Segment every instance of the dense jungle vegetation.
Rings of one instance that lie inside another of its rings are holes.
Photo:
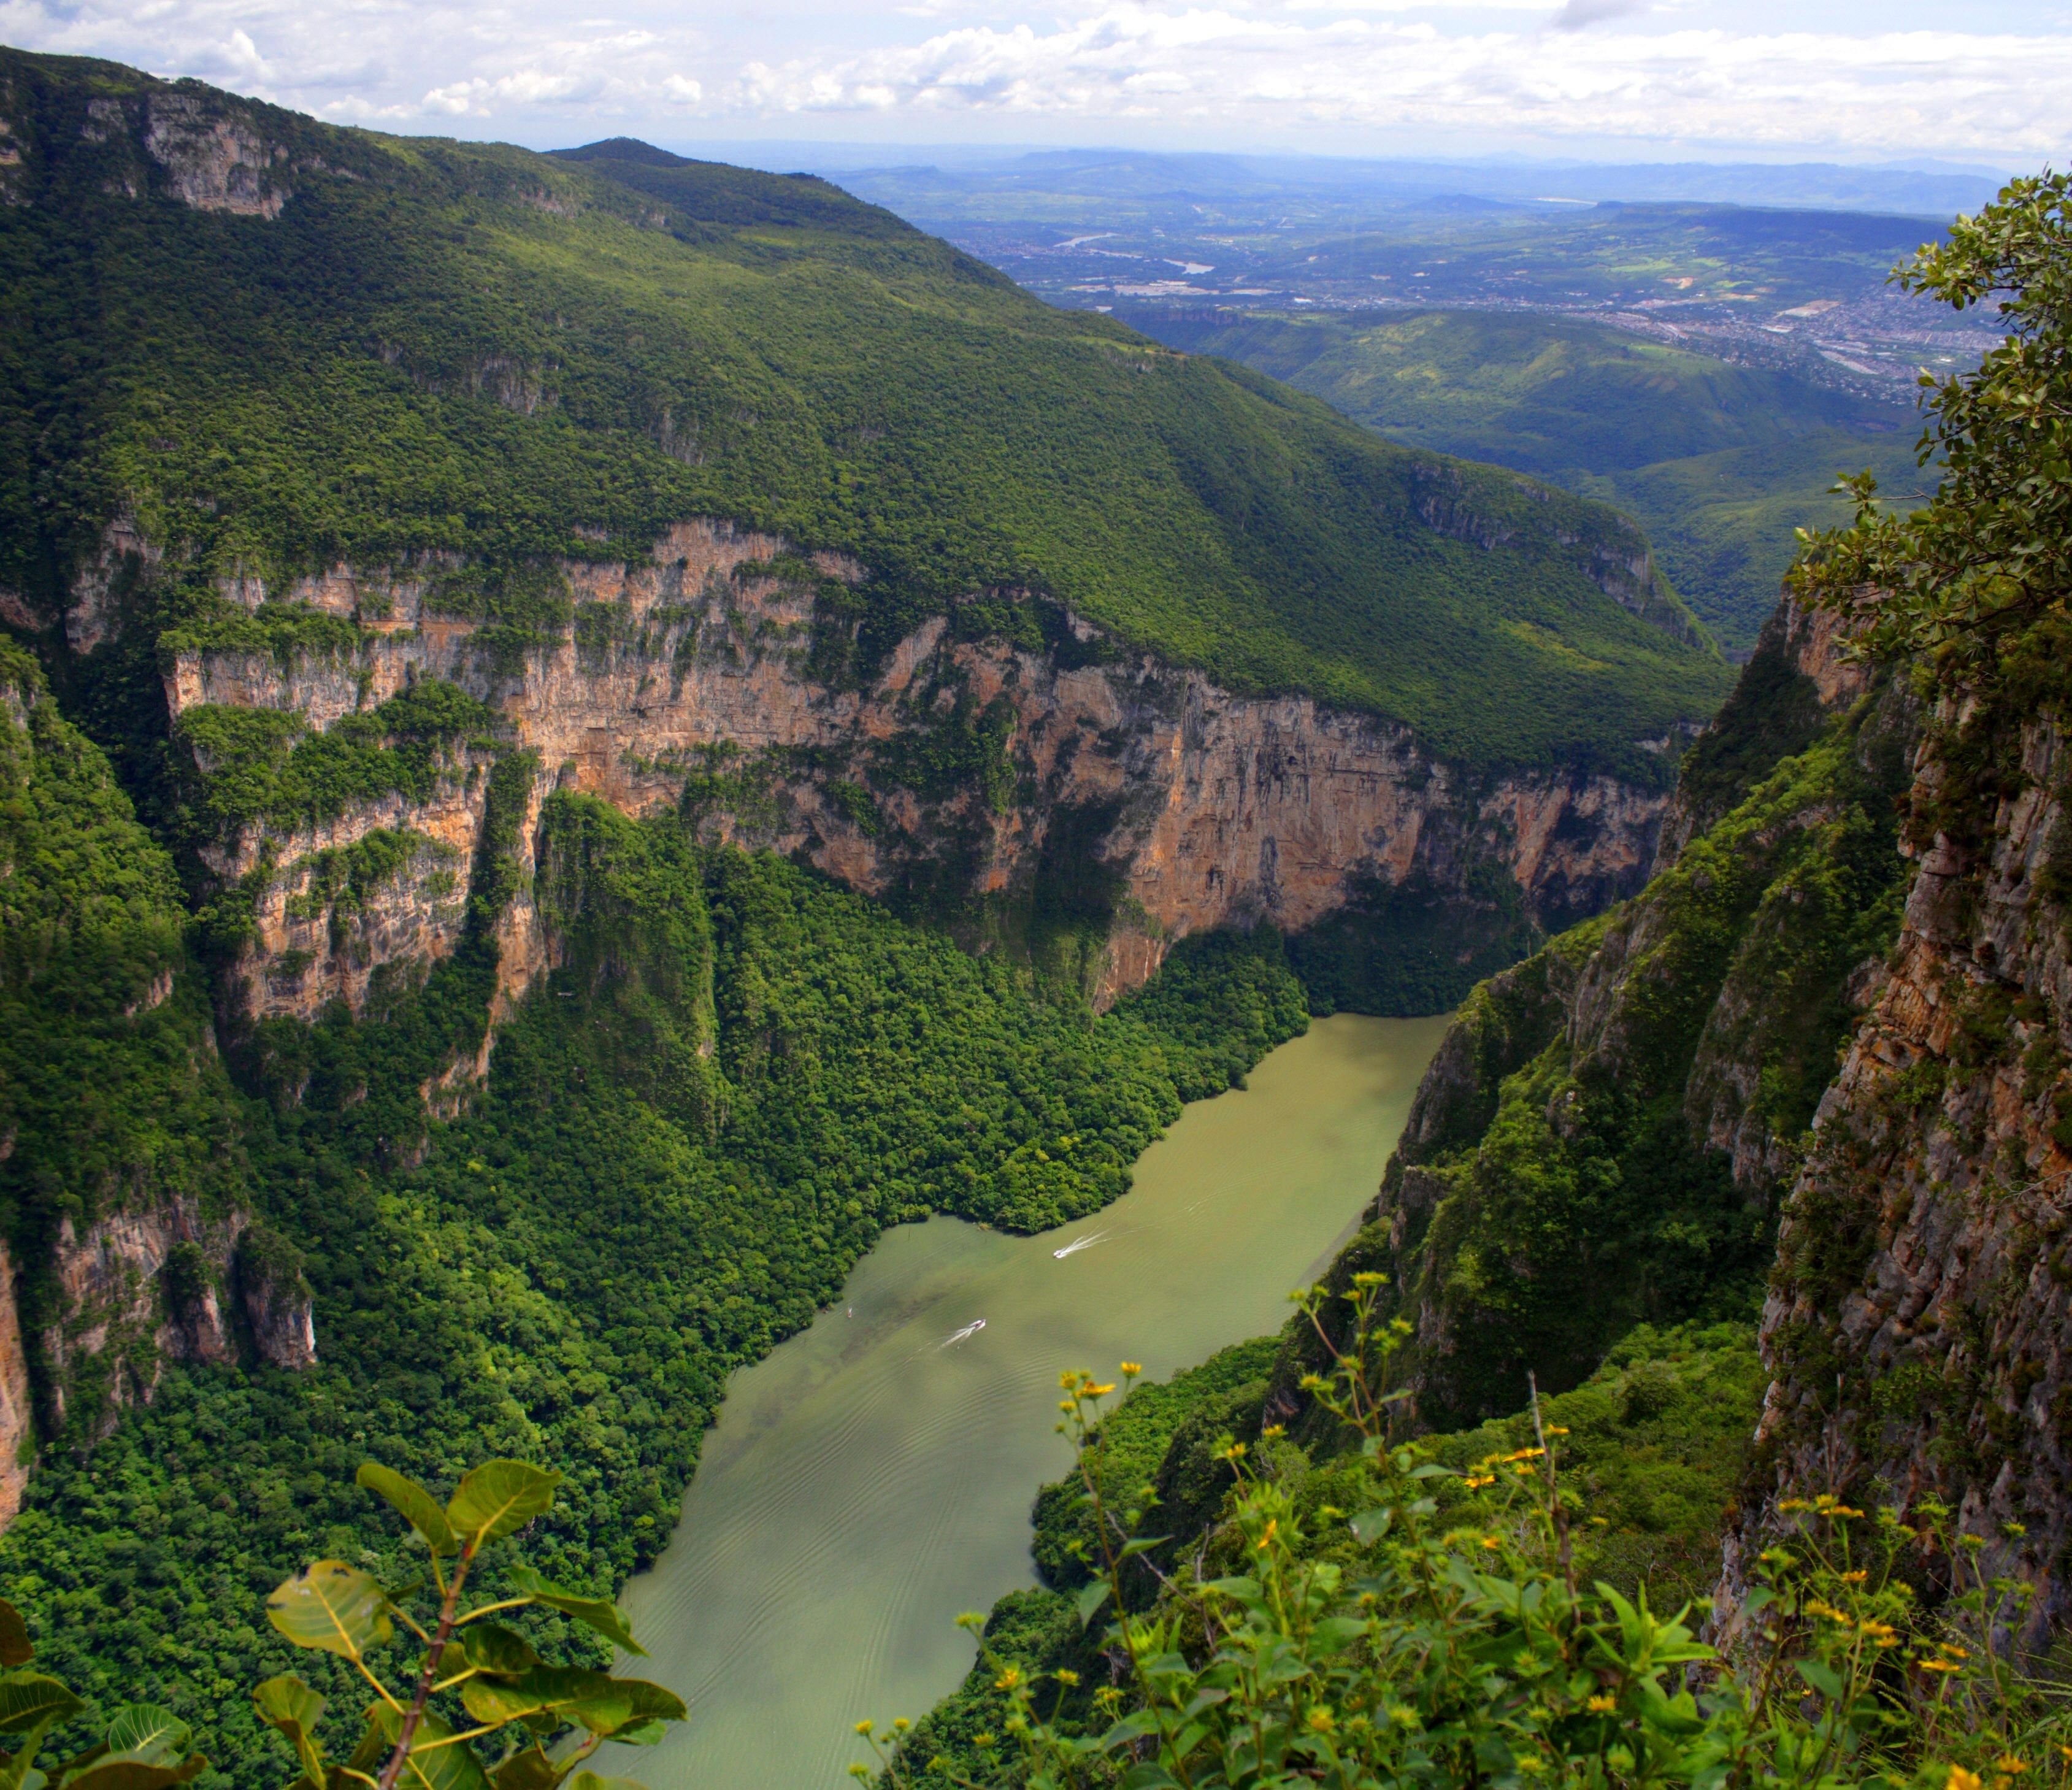
[[[1392,446],[1269,379],[1161,348],[1108,319],[1050,310],[980,263],[816,180],[759,175],[604,144],[577,158],[341,130],[189,84],[175,91],[117,66],[4,53],[0,78],[25,200],[0,214],[0,582],[54,617],[66,579],[96,556],[105,523],[128,513],[176,576],[204,590],[228,574],[282,581],[335,564],[461,554],[475,570],[442,599],[477,619],[522,629],[537,608],[522,573],[548,558],[642,555],[672,521],[718,515],[857,557],[877,611],[913,620],[959,595],[1001,586],[1038,590],[1136,642],[1247,690],[1299,690],[1411,722],[1439,749],[1487,763],[1597,756],[1646,779],[1663,773],[1633,743],[1708,714],[1729,679],[1716,656],[1634,616],[1592,582],[1593,558],[1627,558],[1630,526],[1607,509],[1510,476]],[[225,216],[180,204],[144,145],[144,109],[176,98],[279,148],[265,181],[287,196],[277,217]]]
[[[1219,323],[1147,308],[1128,313],[1137,325],[1174,348],[1228,356],[1293,384],[1397,442],[1510,467],[1618,507],[1639,520],[1679,592],[1726,647],[1750,649],[1795,551],[1795,529],[1834,526],[1848,519],[1848,501],[1832,490],[1839,476],[1871,468],[1890,492],[1909,492],[1929,484],[1914,463],[1917,420],[1908,408],[1822,388],[1786,372],[1745,368],[1587,320],[1440,310],[1379,320],[1350,315],[1228,315]]]
[[[365,1458],[443,1483],[487,1455],[553,1459],[567,1471],[554,1516],[528,1536],[525,1558],[549,1576],[606,1595],[663,1545],[726,1374],[808,1320],[884,1226],[942,1210],[1019,1229],[1053,1225],[1110,1200],[1183,1098],[1211,1093],[1305,1023],[1301,993],[1272,934],[1207,939],[1106,1017],[1042,1000],[1005,963],[977,959],[777,858],[698,846],[676,816],[639,824],[583,796],[549,800],[536,895],[565,961],[501,1029],[484,1097],[454,1119],[429,1118],[420,1087],[482,1038],[495,960],[488,929],[512,884],[494,842],[474,870],[468,939],[421,983],[388,986],[359,1023],[338,1007],[311,1027],[278,1019],[228,1039],[235,1079],[211,1044],[207,976],[168,853],[136,822],[100,751],[60,717],[33,661],[10,646],[5,665],[18,719],[0,717],[0,816],[8,849],[0,1093],[11,1150],[0,1164],[0,1214],[25,1284],[28,1326],[50,1310],[49,1240],[142,1194],[220,1216],[235,1201],[290,1244],[314,1294],[320,1363],[306,1372],[168,1365],[149,1406],[86,1452],[125,1352],[68,1381],[44,1363],[46,1450],[24,1509],[0,1540],[0,1576],[34,1629],[41,1661],[97,1703],[145,1700],[174,1709],[220,1767],[206,1783],[270,1784],[276,1771],[245,1691],[286,1658],[257,1616],[259,1598],[311,1551],[406,1575],[403,1541],[350,1479]],[[134,1372],[158,1372],[142,1336]]]

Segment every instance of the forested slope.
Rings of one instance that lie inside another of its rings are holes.
[[[491,1454],[553,1459],[568,1471],[553,1524],[528,1549],[548,1570],[610,1590],[662,1546],[726,1374],[811,1318],[884,1225],[939,1209],[1022,1229],[1086,1213],[1126,1186],[1131,1160],[1188,1098],[1213,1093],[1305,1020],[1276,939],[1202,940],[1144,994],[1101,1019],[1036,998],[1005,963],[980,961],[777,859],[699,846],[674,815],[641,825],[587,797],[557,796],[544,817],[538,894],[561,965],[502,1025],[486,1087],[443,1121],[426,1110],[426,1080],[484,1034],[495,965],[489,932],[508,883],[493,856],[471,874],[475,922],[461,949],[356,1019],[340,1005],[312,1025],[276,1021],[240,1047],[242,1093],[216,1055],[168,854],[137,825],[99,751],[61,718],[34,667],[17,655],[1,731],[13,835],[5,925],[9,1154],[0,1163],[0,1199],[28,1294],[23,1309],[49,1445],[0,1546],[0,1578],[35,1628],[41,1660],[91,1697],[166,1702],[190,1718],[231,1782],[273,1781],[245,1689],[287,1652],[256,1619],[261,1596],[315,1547],[405,1572],[403,1540],[350,1484],[357,1463],[373,1458],[438,1480]],[[190,1220],[191,1290],[144,1252],[117,1289],[135,1346],[72,1355],[63,1341],[97,1315],[67,1305],[69,1236],[125,1208],[136,1174],[158,1177],[159,1205]],[[249,1308],[284,1275],[313,1303],[315,1355],[277,1360]],[[204,1343],[187,1309],[207,1291],[225,1317]]]
[[[206,615],[216,585],[448,553],[480,570],[447,592],[448,612],[534,629],[549,618],[511,570],[547,558],[643,556],[672,523],[713,514],[853,555],[874,574],[868,611],[896,636],[953,596],[994,586],[1037,589],[1137,642],[1245,690],[1299,690],[1412,723],[1445,751],[1515,763],[1630,744],[1707,714],[1725,679],[1622,518],[1546,488],[1383,443],[1272,382],[1162,350],[1108,319],[1049,310],[978,262],[818,181],[599,152],[577,159],[338,130],[190,84],[167,84],[112,65],[8,54],[0,62],[12,203],[0,218],[0,285],[11,327],[0,363],[2,584],[54,619],[121,517]]]
[[[1640,521],[1687,600],[1725,644],[1750,650],[1795,549],[1794,529],[1845,522],[1848,504],[1832,494],[1837,477],[1870,467],[1894,492],[1926,488],[1913,459],[1918,421],[1906,405],[1824,389],[1790,373],[1733,365],[1696,350],[1574,318],[1434,311],[1382,319],[1332,315],[1177,316],[1149,309],[1129,314],[1157,339],[1190,352],[1228,356],[1297,385],[1397,442],[1505,465],[1616,505]]]

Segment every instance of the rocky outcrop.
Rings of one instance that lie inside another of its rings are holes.
[[[1877,996],[1905,875],[1891,817],[1908,779],[1918,709],[1904,685],[1832,669],[1832,638],[1786,607],[1725,712],[1686,763],[1726,789],[1729,806],[1684,843],[1637,898],[1553,940],[1544,952],[1476,988],[1429,1068],[1381,1190],[1375,1242],[1416,1338],[1409,1374],[1424,1420],[1443,1428],[1516,1407],[1531,1374],[1554,1390],[1585,1377],[1622,1327],[1642,1319],[1672,1320],[1745,1295],[1766,1264],[1766,1228],[1853,1019]],[[1702,817],[1717,794],[1691,788],[1688,771],[1678,812]]]
[[[178,1200],[167,1205],[109,1215],[80,1230],[61,1220],[50,1265],[50,1290],[56,1313],[39,1338],[52,1431],[70,1426],[76,1408],[96,1412],[88,1432],[97,1438],[112,1431],[125,1407],[151,1401],[168,1360],[219,1366],[236,1363],[246,1352],[237,1329],[241,1319],[253,1355],[277,1366],[299,1369],[315,1360],[311,1294],[293,1249],[240,1211],[213,1219]]]
[[[2037,1632],[2072,1614],[2064,1566],[2072,1541],[2072,741],[2051,721],[1952,701],[1922,751],[1914,792],[1915,872],[1890,973],[1821,1105],[1815,1142],[1787,1203],[1762,1340],[1774,1376],[1759,1433],[1758,1477],[1728,1555],[1725,1592],[1741,1589],[1744,1563],[1764,1541],[1771,1499],[1834,1491],[1857,1504],[1942,1501],[1983,1545],[1982,1572],[2025,1581],[2036,1593],[2027,1620]]]
[[[14,1268],[5,1242],[0,1242],[0,1526],[4,1526],[18,1510],[28,1476],[28,1459],[35,1442],[31,1387],[19,1315]]]
[[[508,632],[458,615],[450,564],[376,571],[342,566],[275,593],[252,578],[231,586],[236,600],[267,617],[323,615],[354,624],[350,644],[298,653],[195,644],[173,655],[166,691],[175,716],[209,704],[294,710],[319,732],[426,677],[453,681],[500,709],[512,742],[539,755],[538,796],[557,783],[597,794],[635,813],[692,800],[710,835],[800,854],[852,887],[879,895],[948,882],[963,901],[1009,912],[1059,887],[1114,924],[1094,994],[1104,1001],[1152,973],[1174,940],[1205,928],[1266,921],[1297,932],[1340,907],[1360,879],[1459,887],[1478,866],[1499,865],[1542,924],[1557,926],[1638,887],[1652,858],[1664,795],[1587,771],[1477,772],[1437,757],[1407,728],[1297,698],[1234,696],[1202,676],[1116,647],[1076,618],[1041,646],[961,626],[957,611],[925,620],[858,674],[853,623],[829,621],[828,593],[855,586],[862,569],[830,555],[808,562],[776,539],[702,521],[676,528],[644,564],[567,565],[559,572],[572,619],[512,649]],[[334,995],[357,1002],[372,965],[450,950],[463,921],[451,867],[471,855],[486,800],[479,763],[456,759],[435,798],[365,807],[290,836],[255,829],[221,843],[214,862],[226,879],[272,862],[244,981],[252,1011],[310,1013]],[[422,839],[423,850],[343,926],[310,894],[319,860],[380,830]],[[507,995],[542,958],[524,899],[508,917]],[[78,633],[91,635],[101,582],[82,584]]]
[[[165,169],[169,187],[183,203],[199,209],[273,220],[293,193],[283,177],[286,153],[265,139],[242,110],[224,107],[206,89],[153,91],[143,102],[148,114],[143,137],[148,154]]]

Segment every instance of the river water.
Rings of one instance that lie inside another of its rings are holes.
[[[962,1681],[974,1648],[954,1619],[1033,1580],[1026,1515],[1037,1486],[1063,1472],[1071,1455],[1055,1431],[1058,1373],[1081,1366],[1108,1375],[1125,1358],[1159,1378],[1285,1321],[1288,1291],[1314,1278],[1374,1190],[1445,1020],[1379,1020],[1340,1014],[1264,1059],[1243,1090],[1192,1105],[1139,1162],[1132,1192],[1091,1220],[1034,1238],[1015,1238],[943,1217],[890,1231],[852,1274],[841,1304],[731,1381],[668,1550],[623,1599],[651,1658],[625,1664],[685,1697],[692,1718],[656,1750],[612,1749],[600,1769],[635,1776],[655,1790],[838,1790],[861,1749],[853,1722],[919,1715]]]

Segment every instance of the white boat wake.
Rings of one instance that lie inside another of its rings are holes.
[[[939,1345],[939,1348],[946,1348],[964,1342],[986,1327],[986,1321],[980,1318],[953,1333]]]
[[[1093,1246],[1105,1239],[1109,1233],[1104,1232],[1076,1237],[1066,1245],[1053,1251],[1054,1258],[1063,1260],[1079,1252]]]

